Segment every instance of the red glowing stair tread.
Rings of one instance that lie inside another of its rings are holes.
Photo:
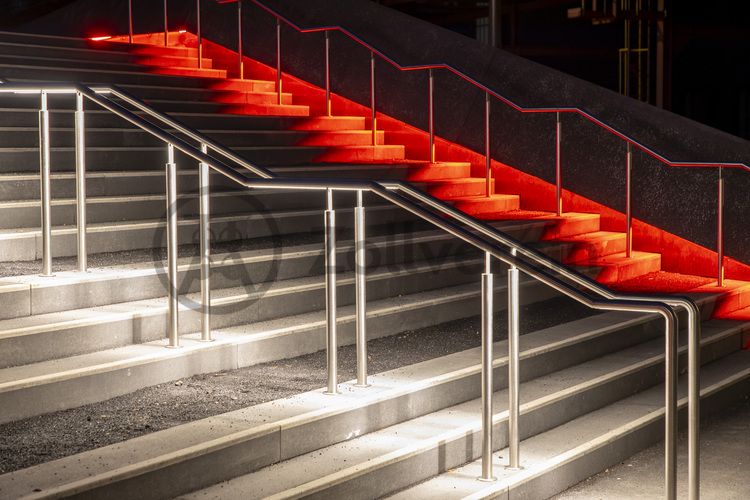
[[[563,259],[565,263],[576,264],[611,255],[625,252],[626,248],[626,237],[625,233],[605,231],[596,231],[593,232],[563,237],[556,240],[560,242],[573,244],[571,248]]]
[[[591,267],[600,269],[596,277],[598,281],[608,284],[631,279],[649,273],[661,270],[661,255],[656,253],[633,251],[630,257],[627,257],[624,252],[601,257],[582,262],[576,264],[580,266]]]
[[[461,210],[470,215],[474,216],[484,213],[495,213],[501,211],[511,211],[518,210],[520,206],[520,196],[511,194],[499,194],[495,193],[488,197],[483,195],[477,196],[454,197],[449,200],[455,208]]]
[[[627,280],[622,281],[613,285],[612,288],[621,292],[636,293],[640,292],[645,293],[683,293],[692,292],[699,287],[712,283],[715,283],[715,279],[699,276],[668,272],[666,271],[658,271]]]

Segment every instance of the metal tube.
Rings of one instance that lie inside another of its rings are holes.
[[[490,95],[487,91],[485,94],[485,157],[486,165],[485,182],[485,193],[486,197],[491,197],[491,184],[492,180],[491,173],[491,142],[490,129],[491,107]]]
[[[174,145],[168,144],[168,161],[166,165],[167,219],[167,257],[168,279],[168,347],[175,348],[179,347],[178,322],[178,316],[179,298],[177,284],[178,273],[177,267],[177,170],[174,155]]]
[[[164,6],[164,47],[168,46],[168,0],[164,0],[163,4]]]
[[[435,145],[434,120],[434,80],[433,69],[429,69],[429,156],[431,164],[436,162]]]
[[[493,275],[491,271],[491,254],[485,253],[485,271],[482,275],[481,285],[482,313],[482,391],[482,473],[478,479],[484,481],[494,481],[492,460],[493,442],[492,438],[493,410],[493,395],[494,391],[493,380],[493,296],[494,292]]]
[[[630,142],[627,143],[626,164],[626,257],[629,258],[632,256],[632,243],[633,239],[632,230],[632,210],[631,197],[632,193],[631,188],[632,156],[632,146]]]
[[[133,44],[133,17],[132,4],[132,0],[128,0],[128,12],[129,34],[129,43]]]
[[[556,161],[556,171],[556,212],[558,216],[562,215],[563,208],[562,195],[562,182],[561,159],[561,120],[560,114],[558,111],[556,114]]]
[[[376,105],[376,95],[375,72],[375,54],[371,50],[370,57],[370,85],[371,107],[372,133],[372,144],[373,146],[377,145],[377,128]]]
[[[677,383],[678,369],[677,346],[677,329],[668,325],[666,336],[665,379],[665,497],[669,500],[675,500],[677,488],[676,462],[677,452]]]
[[[489,42],[492,47],[497,47],[498,45],[499,32],[498,7],[498,0],[490,0],[489,5],[489,23],[490,31]]]
[[[519,270],[512,265],[508,271],[508,347],[509,351],[508,374],[509,412],[508,420],[509,434],[508,442],[509,450],[509,468],[517,470],[520,466],[520,439],[519,434],[520,406],[519,398],[520,378],[519,372],[520,356],[519,342],[520,330],[519,322],[520,316],[519,283]]]
[[[243,29],[242,18],[242,0],[237,0],[238,28],[238,57],[239,79],[244,79],[243,49],[242,33]]]
[[[333,193],[331,189],[326,189],[326,196],[327,207],[324,218],[325,228],[325,279],[326,301],[326,328],[327,334],[326,338],[327,360],[327,389],[326,394],[338,394],[337,361],[337,330],[336,263],[336,236],[335,211],[333,207]]]
[[[85,151],[85,129],[83,95],[79,92],[76,95],[75,130],[76,179],[76,211],[77,233],[77,252],[78,268],[79,272],[86,272],[87,268],[86,217],[86,174]]]
[[[40,150],[40,171],[41,213],[42,249],[42,276],[52,276],[52,262],[51,241],[52,237],[51,214],[50,141],[48,100],[47,93],[42,90],[41,95],[39,116]]]
[[[282,82],[281,59],[281,23],[279,17],[276,21],[276,74],[277,99],[279,105],[283,104],[282,93]]]
[[[210,249],[211,238],[210,219],[210,173],[208,164],[201,162],[199,166],[199,207],[200,255],[201,325],[201,340],[205,342],[212,342],[211,327],[211,311],[210,260],[211,256]],[[208,154],[208,149],[206,144],[201,144],[201,152]]]
[[[201,21],[201,0],[196,0],[197,29],[198,61],[198,67],[200,70],[203,66],[202,62],[203,56],[202,36]]]
[[[698,500],[700,495],[700,391],[700,319],[693,309],[687,308],[689,325],[688,352],[688,484],[689,500]]]
[[[718,173],[717,213],[717,285],[720,287],[724,286],[724,183],[723,168],[719,166]]]
[[[357,370],[357,386],[364,387],[368,385],[366,314],[366,262],[365,209],[363,205],[363,191],[357,191],[357,205],[354,211],[355,241],[355,262],[356,338]]]
[[[326,112],[327,116],[332,116],[331,95],[330,65],[330,31],[325,31],[325,90],[326,108]]]

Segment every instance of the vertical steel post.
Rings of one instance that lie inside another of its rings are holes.
[[[168,46],[168,0],[164,0],[163,4],[164,10],[164,47]]]
[[[77,234],[77,254],[78,268],[79,272],[86,272],[87,268],[86,217],[86,174],[85,151],[85,133],[84,110],[83,95],[77,91],[76,96],[75,129],[76,182],[76,212]]]
[[[279,105],[283,104],[282,91],[282,77],[281,62],[282,58],[281,51],[281,23],[279,17],[276,21],[276,74],[277,100]]]
[[[690,326],[689,331],[690,335],[688,341],[688,490],[689,500],[698,500],[700,496],[700,375],[700,319],[697,310],[688,307],[688,321]]]
[[[208,342],[212,341],[211,328],[211,306],[210,265],[211,251],[210,246],[211,240],[210,217],[210,173],[208,164],[201,162],[199,166],[199,214],[200,250],[200,257],[201,323],[201,341]],[[205,155],[209,152],[206,144],[201,144],[201,150]]]
[[[356,324],[356,343],[357,365],[357,386],[364,387],[368,386],[367,347],[366,318],[366,251],[365,220],[365,209],[363,205],[363,194],[361,190],[357,192],[357,205],[354,210],[355,242],[355,276]]]
[[[337,359],[337,324],[336,269],[336,233],[335,212],[333,204],[333,191],[329,188],[326,192],[326,208],[324,217],[325,233],[325,279],[326,301],[326,338],[327,360],[327,389],[326,394],[338,394]]]
[[[168,161],[166,165],[167,217],[167,259],[168,281],[168,348],[179,348],[178,319],[179,298],[178,291],[177,247],[178,243],[177,234],[177,169],[175,161],[173,144],[168,144]]]
[[[326,30],[325,32],[325,90],[326,108],[326,112],[327,116],[332,116],[331,95],[330,65],[330,31]]]
[[[676,470],[677,442],[677,374],[678,367],[677,350],[677,333],[674,325],[668,325],[668,331],[666,336],[665,379],[665,497],[669,500],[676,500],[677,482]]]
[[[717,213],[717,285],[720,287],[724,286],[724,183],[723,168],[719,166],[718,173]]]
[[[556,147],[555,158],[556,186],[556,215],[561,216],[563,211],[562,192],[562,181],[561,158],[561,120],[560,113],[556,112],[556,142],[555,140]]]
[[[436,162],[435,141],[434,112],[434,80],[433,69],[429,69],[429,112],[428,116],[429,120],[429,160],[432,164]]]
[[[492,438],[493,410],[493,395],[494,391],[493,380],[493,300],[494,290],[493,275],[491,271],[491,257],[490,253],[485,253],[485,271],[482,275],[481,287],[482,309],[482,367],[481,372],[482,378],[482,473],[478,479],[484,481],[494,481],[492,460],[493,442]]]
[[[42,253],[42,276],[52,276],[52,261],[51,242],[52,236],[51,213],[51,182],[49,113],[48,108],[48,97],[46,91],[41,91],[39,118],[40,148],[40,175],[41,209]]]
[[[132,4],[132,0],[128,0],[128,13],[129,35],[129,43],[132,44],[133,42],[133,17]]]
[[[242,16],[242,0],[237,0],[238,30],[238,57],[239,79],[244,79],[243,47],[242,33],[243,29]]]
[[[491,141],[490,130],[491,108],[490,94],[485,91],[485,160],[486,164],[485,183],[485,196],[490,198],[491,194],[492,173],[491,175]]]
[[[376,106],[376,94],[375,71],[375,55],[373,51],[370,52],[370,86],[371,108],[372,132],[372,144],[373,146],[377,145],[377,129]]]
[[[520,386],[520,349],[519,345],[520,339],[520,311],[519,288],[519,270],[515,267],[511,266],[508,271],[508,347],[509,351],[508,372],[509,414],[508,420],[509,432],[509,469],[520,469],[520,434],[519,430],[520,408],[519,390]],[[512,255],[517,254],[513,248]]]
[[[626,257],[629,258],[632,256],[632,244],[633,240],[632,227],[632,193],[631,189],[632,185],[632,146],[630,142],[627,143],[626,162]]]
[[[198,59],[198,67],[200,70],[203,66],[202,60],[203,58],[202,33],[201,18],[201,0],[196,0],[197,29]]]

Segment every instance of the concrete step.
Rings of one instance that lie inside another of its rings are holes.
[[[448,175],[462,176],[465,170],[471,168],[469,163],[434,163],[408,160],[389,163],[369,163],[348,165],[344,164],[323,164],[319,163],[299,166],[274,166],[269,169],[280,176],[297,177],[334,177],[354,179],[403,180],[418,184],[439,175],[442,180]]]
[[[475,479],[482,473],[480,461],[474,461],[443,473],[434,478],[388,497],[392,500],[446,498],[450,499],[511,498],[548,498],[593,475],[626,459],[641,450],[663,439],[663,387],[657,386],[580,417],[541,434],[525,439],[521,444],[523,470],[511,471],[503,467],[505,460],[494,459],[497,482],[483,483]],[[735,402],[750,389],[750,351],[739,351],[703,368],[701,379],[702,414],[711,414]],[[682,414],[686,414],[687,398],[683,396],[679,401],[678,406]],[[507,456],[507,450],[503,449],[496,455]]]
[[[586,266],[600,269],[595,279],[603,283],[613,283],[628,280],[649,273],[661,271],[661,255],[654,253],[638,251],[633,251],[631,257],[626,257],[624,252],[612,254],[578,262],[578,266]]]
[[[250,472],[279,461],[288,459],[480,397],[480,349],[476,348],[372,376],[370,389],[355,388],[351,382],[342,385],[339,396],[326,396],[319,390],[180,426],[1,476],[0,494],[15,497],[36,489],[44,495],[68,495],[73,493],[127,498],[135,495],[156,498],[172,497]],[[521,336],[522,378],[529,380],[659,336],[660,328],[651,318],[621,313],[606,313]],[[500,391],[505,384],[507,344],[503,341],[495,344],[495,388]],[[180,481],[174,481],[173,472],[180,471]],[[210,463],[222,463],[222,467],[205,467]]]
[[[254,212],[212,217],[212,228],[215,241],[249,241],[259,238],[269,238],[287,234],[320,232],[323,223],[322,210],[291,210],[270,212],[258,206]],[[161,219],[87,225],[88,249],[90,254],[140,249],[161,248],[165,246],[165,221]],[[41,259],[41,234],[37,227],[0,231],[0,262]],[[53,227],[52,236],[52,252],[54,257],[76,256],[76,227]],[[368,223],[375,226],[416,220],[408,213],[393,206],[373,206],[368,211]],[[178,240],[179,245],[195,244],[199,221],[194,218],[179,219]],[[352,229],[351,209],[339,210],[338,227],[342,230]]]
[[[446,470],[475,459],[481,451],[480,398],[454,406],[294,458],[187,495],[181,498],[236,498],[240,491],[248,498],[378,498]],[[531,380],[520,386],[522,416],[520,430],[521,438],[528,438],[550,430],[650,387],[659,382],[663,361],[663,340],[653,340]],[[497,413],[492,423],[497,432],[493,447],[500,448],[506,445],[507,409],[508,393],[504,390],[493,393]],[[745,369],[750,373],[750,356],[746,356]],[[706,346],[718,340],[710,337]],[[726,332],[720,338],[726,342]]]
[[[207,130],[201,132],[227,147],[244,146],[337,146],[353,145],[370,146],[371,132],[363,130],[313,131],[297,130],[280,131],[276,130]],[[86,147],[159,146],[162,141],[138,128],[94,128],[88,127],[85,135]],[[39,137],[38,127],[0,127],[0,147],[38,147]],[[61,128],[55,127],[50,130],[51,147],[73,147],[75,139],[73,128]],[[168,130],[177,136],[177,130]]]
[[[4,344],[4,352],[14,351],[16,359],[32,345],[36,354],[45,348],[47,355],[56,355],[61,349],[87,349],[93,344],[99,351],[0,369],[0,422],[6,422],[102,400],[174,379],[248,365],[237,359],[267,360],[282,359],[320,350],[324,347],[324,285],[322,279],[299,279],[271,284],[249,293],[245,289],[216,290],[212,299],[212,328],[221,340],[224,329],[243,332],[260,324],[266,325],[260,333],[266,338],[266,332],[284,328],[285,336],[268,338],[264,345],[248,346],[246,337],[216,344],[203,343],[188,334],[199,330],[199,313],[182,305],[180,317],[184,350],[165,349],[166,341],[161,339],[138,344],[133,343],[163,337],[166,327],[166,300],[153,300],[94,309],[55,316],[69,318],[53,325],[26,329],[31,339],[17,335]],[[481,273],[482,259],[470,263],[476,268],[470,276],[461,265],[446,266],[438,273],[430,266],[410,266],[401,271],[373,273],[368,277],[369,317],[375,317],[368,335],[372,338],[477,315],[480,311],[479,286],[475,283],[450,286],[450,281],[465,282]],[[527,280],[522,287],[531,302],[553,298],[556,292]],[[342,308],[353,301],[353,276],[342,276],[337,281]],[[316,312],[315,334],[311,334],[309,320],[298,324],[295,315]],[[238,353],[240,341],[252,354]],[[347,333],[342,342],[353,342],[353,335]],[[506,301],[498,299],[496,307],[501,311]],[[505,285],[497,285],[496,292],[501,297]],[[122,346],[103,350],[116,342]],[[46,326],[51,318],[41,318]],[[194,305],[197,297],[188,297]],[[18,350],[19,342],[25,346]]]

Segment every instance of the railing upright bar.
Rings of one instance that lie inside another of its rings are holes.
[[[168,144],[168,160],[166,165],[167,217],[167,258],[168,280],[168,347],[173,348],[179,347],[179,334],[178,313],[179,305],[177,251],[178,242],[177,233],[178,229],[177,218],[177,167],[175,161],[173,144]]]
[[[561,117],[559,111],[556,114],[556,129],[555,152],[555,167],[556,189],[556,208],[555,208],[557,216],[562,216],[563,211],[562,190],[562,176],[561,153]]]
[[[508,348],[509,352],[508,365],[508,382],[509,412],[508,421],[509,435],[508,439],[509,455],[508,469],[520,469],[520,433],[519,429],[520,419],[520,401],[519,397],[520,387],[520,308],[519,285],[519,271],[514,265],[508,269]],[[511,255],[517,255],[514,248]]]
[[[482,363],[481,367],[482,385],[481,395],[482,399],[482,447],[481,464],[482,470],[481,475],[478,479],[482,481],[494,481],[492,457],[493,447],[493,395],[494,391],[493,378],[493,318],[494,308],[493,304],[494,292],[494,281],[491,266],[491,253],[485,253],[485,269],[481,279],[481,290],[482,338],[481,343]]]
[[[376,105],[376,92],[375,71],[376,67],[375,54],[372,50],[370,53],[370,85],[371,111],[372,133],[372,145],[377,146],[377,128]]]
[[[196,10],[197,30],[198,68],[201,69],[203,68],[203,59],[202,28],[201,23],[202,19],[201,14],[201,0],[196,0]]]
[[[168,45],[168,0],[164,0],[163,3],[163,11],[164,17],[163,15],[164,23],[164,46],[167,47]]]
[[[699,437],[700,419],[700,335],[691,325],[688,340],[688,496],[689,500],[698,500],[700,496],[700,442]],[[691,324],[694,319],[689,317]],[[688,310],[690,316],[692,311]]]
[[[324,31],[325,39],[325,89],[326,111],[326,116],[332,116],[331,93],[330,63],[330,31]]]
[[[282,68],[281,37],[281,24],[279,19],[277,17],[276,22],[276,77],[277,99],[279,105],[283,104],[283,99],[282,95],[283,91],[282,86]]]
[[[238,65],[239,79],[244,79],[244,73],[243,50],[243,39],[242,35],[243,31],[242,12],[242,0],[237,0],[237,17],[238,39]]]
[[[723,173],[723,167],[719,167],[718,172],[717,206],[717,286],[722,287],[724,286],[724,197],[725,185]]]
[[[48,98],[47,92],[42,90],[40,96],[39,124],[40,164],[41,221],[42,241],[42,276],[52,276],[52,258],[51,243],[52,237],[51,214],[51,181],[50,136],[49,121]]]
[[[357,386],[368,387],[367,334],[366,269],[366,227],[365,208],[363,204],[363,194],[360,189],[356,194],[357,204],[354,210],[355,240],[355,289],[356,311],[356,345],[357,367]]]
[[[626,160],[626,229],[626,257],[630,258],[632,255],[633,240],[632,225],[632,146],[628,141],[627,145]]]
[[[485,196],[490,198],[491,194],[492,173],[491,175],[491,138],[490,131],[491,109],[491,96],[487,91],[485,94],[485,118],[484,122],[485,142]]]
[[[132,44],[133,42],[133,19],[132,0],[128,0],[128,14],[129,36],[129,43]]]
[[[200,308],[201,320],[201,340],[205,342],[212,342],[211,325],[211,303],[210,268],[211,250],[210,246],[211,240],[210,217],[210,173],[208,163],[199,162],[199,186],[200,248],[200,280],[201,302]],[[206,144],[201,144],[201,150],[205,155],[209,152]]]
[[[76,182],[76,213],[77,235],[77,260],[79,272],[86,272],[87,268],[86,215],[86,167],[85,144],[85,123],[83,95],[77,91],[76,96],[75,129]]]
[[[432,164],[436,162],[435,141],[434,110],[434,78],[433,69],[429,69],[429,111],[428,115],[429,125],[429,160]]]
[[[677,461],[677,389],[678,363],[677,328],[669,328],[666,335],[665,356],[665,497],[669,500],[676,500],[677,496]]]
[[[326,209],[324,214],[325,236],[325,280],[326,302],[326,332],[327,368],[327,389],[326,394],[338,394],[337,358],[338,343],[337,338],[337,317],[336,262],[336,230],[335,213],[333,201],[333,189],[326,189]]]

